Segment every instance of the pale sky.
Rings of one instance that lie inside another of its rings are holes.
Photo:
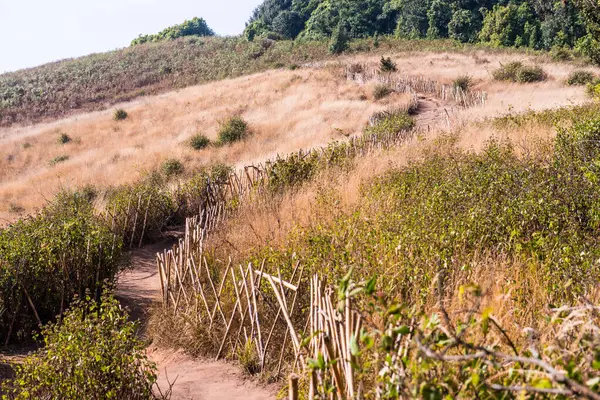
[[[35,66],[52,61],[106,51],[128,46],[131,41],[140,34],[155,33],[169,26],[180,23],[195,16],[204,18],[210,27],[220,35],[235,35],[241,33],[254,8],[263,1],[259,0],[0,0],[0,73]]]

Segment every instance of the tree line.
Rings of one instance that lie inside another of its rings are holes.
[[[515,47],[526,47],[539,50],[557,48],[573,48],[600,62],[600,48],[598,40],[600,36],[600,4],[593,0],[393,0],[265,0],[253,13],[245,30],[246,37],[250,40],[260,36],[265,36],[304,40],[325,40],[340,34],[353,38],[388,35],[411,39],[424,38],[434,39],[448,38],[467,43],[485,43],[492,46]]]

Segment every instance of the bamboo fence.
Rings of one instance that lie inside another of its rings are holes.
[[[467,108],[478,106],[485,105],[487,101],[487,93],[479,90],[464,90],[459,87],[451,85],[442,84],[436,81],[420,76],[402,76],[396,73],[381,73],[377,65],[367,64],[351,64],[345,67],[345,72],[347,79],[363,84],[371,82],[376,82],[387,86],[400,93],[408,93],[414,96],[418,94],[430,95],[442,101],[451,101],[461,108]]]

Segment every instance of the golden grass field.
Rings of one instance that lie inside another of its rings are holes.
[[[0,129],[0,218],[6,222],[13,220],[21,213],[31,212],[40,207],[61,188],[92,184],[100,188],[133,182],[143,173],[156,168],[167,158],[178,158],[189,171],[217,162],[240,166],[257,162],[302,148],[314,147],[360,133],[372,114],[385,108],[405,104],[410,100],[407,95],[396,94],[379,101],[374,101],[370,85],[362,86],[345,79],[341,71],[343,65],[353,62],[379,62],[376,56],[348,56],[330,64],[307,66],[295,71],[280,69],[188,88],[119,105],[129,113],[129,119],[120,122],[114,121],[111,110],[78,115],[62,120],[36,125]],[[490,93],[487,105],[463,111],[455,110],[449,105],[438,103],[438,110],[428,110],[429,115],[416,117],[419,124],[446,130],[464,126],[463,142],[468,147],[479,145],[496,132],[484,132],[468,125],[470,121],[531,109],[537,110],[581,103],[587,99],[583,88],[565,86],[564,81],[574,67],[568,64],[543,63],[549,77],[546,82],[526,85],[494,82],[490,72],[501,64],[516,59],[534,63],[525,56],[443,53],[416,53],[394,57],[400,74],[424,76],[448,84],[459,75],[468,74],[474,78],[476,88]],[[245,141],[224,147],[212,147],[199,151],[193,150],[187,143],[195,133],[204,133],[212,140],[216,140],[219,121],[232,115],[241,115],[250,125],[252,136]],[[58,138],[64,132],[73,139],[69,144],[60,144]],[[50,161],[59,156],[68,156],[68,160],[52,165]],[[451,118],[436,118],[437,114],[451,115]],[[374,165],[385,164],[383,160],[375,160]]]

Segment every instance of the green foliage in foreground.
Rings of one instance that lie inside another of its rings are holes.
[[[105,294],[100,302],[94,302],[88,298],[84,301],[75,301],[59,323],[47,325],[42,332],[44,347],[27,357],[23,363],[17,367],[15,378],[4,383],[3,389],[6,400],[45,399],[78,400],[100,400],[111,399],[146,400],[153,399],[152,389],[157,379],[156,366],[147,359],[144,343],[137,338],[137,325],[128,321],[127,315],[113,297]]]
[[[393,288],[393,294],[408,304],[418,304],[429,295],[433,277],[442,271],[462,271],[468,275],[477,257],[486,254],[512,261],[526,269],[520,275],[523,280],[510,294],[517,304],[515,315],[526,310],[531,297],[527,288],[529,279],[536,279],[535,285],[544,289],[544,299],[555,304],[586,294],[600,278],[598,265],[600,246],[596,233],[600,225],[600,145],[600,118],[595,118],[561,131],[552,153],[537,157],[519,158],[509,145],[492,141],[480,155],[461,151],[453,147],[453,137],[447,138],[435,146],[448,151],[434,151],[426,155],[424,161],[393,170],[365,185],[361,202],[352,213],[330,210],[338,218],[309,229],[296,231],[284,248],[265,249],[256,255],[256,261],[266,257],[273,265],[291,265],[293,253],[311,271],[325,271],[334,276],[344,275],[347,267],[352,265],[361,278],[376,272],[386,276],[386,290]],[[321,200],[329,204],[336,204],[334,194],[330,200]]]
[[[205,36],[214,36],[215,34],[213,30],[209,28],[206,22],[203,18],[198,18],[196,17],[191,20],[186,20],[184,23],[167,28],[157,34],[140,36],[132,41],[131,45],[133,46],[151,42],[158,42],[166,40],[172,40],[186,36],[196,36],[200,37]]]
[[[38,316],[43,324],[52,320],[66,308],[75,295],[82,295],[88,290],[96,292],[101,289],[105,281],[113,281],[120,268],[121,243],[94,213],[93,206],[86,197],[76,193],[60,193],[39,215],[20,220],[0,231],[0,343],[8,339],[27,339],[38,325]]]
[[[353,304],[360,304],[364,323],[362,329],[351,337],[349,346],[355,373],[355,387],[360,386],[366,398],[397,399],[535,399],[596,398],[600,392],[600,318],[593,308],[585,305],[543,311],[542,334],[531,328],[524,330],[528,338],[523,342],[500,322],[495,308],[482,305],[486,299],[481,286],[471,283],[460,286],[456,292],[444,291],[444,277],[440,276],[438,290],[440,310],[428,315],[414,307],[407,307],[385,292],[377,290],[377,276],[360,284],[353,283],[346,275],[338,285],[339,299],[343,300],[348,296]],[[316,358],[306,360],[312,374],[318,374],[316,392],[324,397],[332,389],[333,371],[343,359],[327,359],[326,355],[319,353]],[[453,303],[460,311],[447,310],[444,305]],[[503,319],[510,326],[510,320]]]

